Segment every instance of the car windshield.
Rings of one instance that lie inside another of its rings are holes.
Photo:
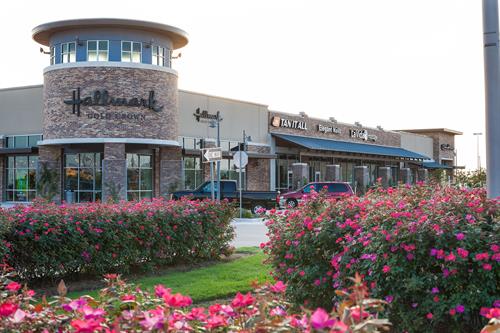
[[[207,182],[207,183],[201,185],[199,189],[201,192],[205,192],[206,193],[211,192],[212,187],[211,184],[212,184],[211,182]],[[214,192],[217,192],[217,183],[218,182],[214,181]]]

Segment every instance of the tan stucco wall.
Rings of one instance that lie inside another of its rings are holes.
[[[433,139],[429,137],[417,134],[410,133],[404,132],[400,132],[401,136],[401,147],[408,150],[419,153],[430,158],[433,158]]]
[[[0,135],[27,134],[42,134],[42,109],[43,105],[42,101],[43,85],[40,85],[26,87],[3,89],[0,90]]]
[[[211,114],[215,114],[219,110],[223,119],[220,126],[220,134],[221,140],[242,140],[243,130],[252,137],[252,142],[263,143],[268,143],[267,126],[267,106],[253,103],[212,96],[194,92],[179,90],[179,135],[185,137],[208,138],[216,138],[216,129],[209,128],[208,123],[200,121],[198,123],[193,115],[196,109],[206,110]]]

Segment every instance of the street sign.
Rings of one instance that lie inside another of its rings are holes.
[[[237,151],[233,156],[233,163],[236,168],[240,168],[240,161],[241,163],[241,168],[245,168],[248,163],[248,156],[246,152],[242,151]]]
[[[210,148],[202,149],[203,164],[204,163],[213,162],[215,161],[222,160],[222,150],[219,146],[215,148]]]

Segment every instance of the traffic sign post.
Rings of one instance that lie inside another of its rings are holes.
[[[233,155],[233,160],[234,166],[238,168],[239,177],[239,181],[240,211],[240,218],[242,218],[242,168],[246,167],[248,163],[248,156],[245,151],[241,151],[241,145],[238,145],[239,149],[240,150]],[[243,146],[245,150],[246,142],[246,135],[244,130],[243,133]]]
[[[215,197],[214,176],[214,162],[216,161],[220,161],[222,158],[222,150],[219,146],[215,148],[210,148],[202,149],[202,159],[203,163],[210,163],[210,168],[211,190],[211,199],[215,201]],[[219,185],[218,188],[219,190]]]
[[[202,149],[203,164],[204,163],[212,162],[216,161],[220,161],[222,158],[222,150],[219,146],[215,148],[210,148]]]

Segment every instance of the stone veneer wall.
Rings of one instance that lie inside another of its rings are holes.
[[[249,158],[248,164],[246,168],[247,178],[247,190],[262,191],[270,191],[270,159],[264,158]],[[247,152],[253,152],[265,154],[269,154],[271,150],[269,146],[263,146],[253,145],[249,144],[247,148]]]
[[[177,75],[159,70],[118,67],[70,67],[46,71],[44,75],[43,106],[43,132],[44,140],[59,138],[100,138],[104,137],[123,138],[144,138],[170,140],[176,140],[178,135],[178,104]],[[107,90],[110,97],[132,99],[132,98],[147,99],[150,91],[154,91],[157,104],[163,106],[162,111],[158,112],[145,108],[122,106],[88,106],[80,105],[81,116],[72,113],[72,105],[65,104],[63,100],[72,100],[72,91],[81,88],[81,99],[91,96],[95,90]],[[125,115],[140,117],[136,120],[126,119],[114,119],[114,115],[121,116]],[[88,115],[98,115],[106,119],[92,119]],[[107,120],[106,115],[112,116]]]
[[[178,190],[182,188],[182,149],[179,147],[160,147],[160,187],[160,196],[168,198],[173,191]]]
[[[324,120],[283,113],[271,111],[269,113],[268,125],[270,133],[277,133],[295,135],[321,138],[345,141],[350,141],[360,143],[380,145],[388,146],[401,147],[401,137],[399,133],[394,132],[362,127],[358,127],[353,124],[335,123]],[[271,120],[275,116],[287,119],[306,122],[307,126],[307,130],[294,129],[290,128],[276,127],[272,126]],[[364,140],[357,138],[351,138],[349,135],[349,129],[366,129],[369,135],[377,135],[377,141]],[[318,131],[318,125],[340,128],[341,134],[325,133]]]
[[[127,196],[126,189],[127,191],[127,170],[126,161],[125,144],[119,143],[104,143],[104,158],[102,162],[103,173],[102,184],[102,195],[103,201],[107,201],[109,199],[113,199],[126,200]],[[115,199],[114,196],[118,196]]]

